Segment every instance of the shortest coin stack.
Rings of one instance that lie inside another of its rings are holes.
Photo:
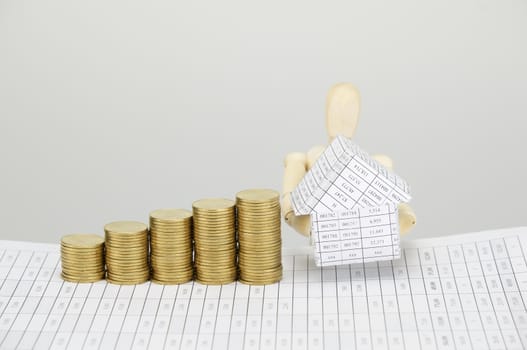
[[[128,221],[121,221],[107,224],[104,228],[105,232],[106,261],[107,269],[107,278],[108,282],[118,284],[139,284],[148,281],[150,275],[150,271],[148,261],[149,252],[148,241],[148,229],[146,225],[140,222]]]
[[[72,282],[77,282],[86,283],[98,281],[105,278],[104,255],[104,239],[100,236],[93,234],[72,234],[61,237],[61,250],[62,278],[67,281]]]
[[[272,284],[281,280],[282,276],[281,251],[281,223],[279,193],[273,190],[259,189],[252,189],[239,192],[236,197],[238,220],[238,230],[239,250],[238,254],[239,276],[242,283],[258,285]]]
[[[193,276],[193,266],[192,259],[193,255],[192,238],[192,212],[181,209],[159,209],[150,213],[150,233],[151,255],[152,277],[153,282],[164,284],[180,284],[192,280]]]

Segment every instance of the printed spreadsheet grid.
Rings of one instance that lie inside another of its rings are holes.
[[[317,266],[327,266],[398,259],[400,258],[400,244],[398,218],[398,208],[389,202],[381,206],[373,208],[359,208],[352,210],[338,212],[320,213],[311,213],[311,230],[314,249],[314,258]]]
[[[249,286],[238,283],[221,286],[206,286],[195,283],[167,286],[148,283],[134,286],[118,286],[105,283],[79,284],[64,282],[59,277],[60,269],[58,248],[35,244],[30,247],[0,246],[0,349],[55,348],[94,349],[121,348],[163,348],[206,349],[216,348],[279,349],[400,349],[431,348],[474,349],[497,348],[521,349],[527,347],[527,266],[525,256],[525,239],[520,234],[463,243],[447,239],[448,245],[437,244],[433,247],[404,247],[399,260],[321,268],[316,267],[308,253],[283,257],[284,279],[281,283],[265,286]]]

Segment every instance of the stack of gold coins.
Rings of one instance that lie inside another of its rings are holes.
[[[100,236],[93,234],[72,234],[61,237],[61,250],[62,278],[67,281],[74,282],[80,282],[85,283],[98,281],[105,278],[104,251],[104,239]]]
[[[106,261],[107,269],[107,279],[110,283],[121,284],[138,284],[146,282],[149,278],[150,272],[148,261],[149,252],[148,239],[148,229],[146,225],[140,222],[128,221],[121,221],[107,224],[104,228],[105,232]]]
[[[204,199],[193,202],[193,223],[194,227],[195,263],[196,278],[200,283],[207,284],[225,284],[235,281],[237,277],[236,258],[235,201],[224,199]]]
[[[150,213],[150,234],[151,254],[150,259],[152,270],[152,281],[163,284],[178,284],[190,281],[193,277],[193,267],[192,260],[193,256],[192,237],[192,212],[180,209],[159,209]]]
[[[280,281],[282,277],[281,250],[281,223],[279,193],[273,190],[261,189],[252,189],[239,192],[236,196],[236,201],[238,220],[238,233],[239,247],[238,258],[240,281],[249,284],[261,285],[274,283]]]

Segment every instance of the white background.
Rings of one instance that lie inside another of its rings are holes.
[[[290,151],[307,151],[311,146],[327,142],[324,124],[324,96],[333,82],[351,81],[361,90],[363,106],[356,142],[372,153],[385,152],[393,157],[398,173],[411,184],[419,224],[410,236],[415,238],[527,224],[525,207],[527,167],[525,134],[527,130],[527,4],[524,0],[370,1],[142,1],[0,0],[0,238],[57,242],[62,235],[74,232],[101,232],[105,222],[122,219],[147,221],[149,211],[162,207],[191,207],[192,201],[205,197],[233,197],[238,190],[254,187],[281,188],[283,156]],[[307,244],[305,239],[287,228],[283,234],[285,246]]]

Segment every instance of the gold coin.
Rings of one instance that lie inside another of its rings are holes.
[[[150,256],[151,262],[156,261],[171,260],[178,261],[182,260],[187,259],[191,260],[193,255],[192,251],[187,252],[189,253],[177,253],[179,254],[171,253],[167,253],[159,252]]]
[[[148,261],[148,253],[147,255],[146,253],[141,256],[118,255],[112,256],[106,255],[106,263],[109,264],[120,262],[125,262],[129,264],[140,263],[147,263]]]
[[[232,266],[222,269],[216,269],[208,268],[206,269],[197,267],[196,270],[195,268],[197,274],[201,276],[208,276],[212,277],[221,276],[229,276],[237,273],[237,270],[236,266]]]
[[[164,281],[171,281],[180,280],[184,279],[188,281],[190,278],[191,280],[194,275],[193,269],[189,271],[179,271],[175,273],[169,274],[153,273],[152,278],[157,280]]]
[[[238,200],[236,205],[238,214],[252,213],[261,212],[270,213],[274,213],[280,209],[280,204],[277,200],[276,202],[249,203]]]
[[[236,281],[236,277],[228,279],[218,280],[210,279],[212,280],[200,279],[196,277],[195,283],[196,282],[203,285],[224,285],[232,283]]]
[[[239,243],[239,246],[240,250],[253,251],[261,251],[265,253],[270,252],[276,251],[280,251],[281,249],[281,245],[282,245],[280,241],[276,242],[254,241],[248,241],[244,242],[242,239]]]
[[[61,271],[64,276],[71,278],[94,278],[105,274],[106,270],[88,271],[74,271],[62,269],[64,270]]]
[[[140,246],[128,247],[114,247],[108,246],[105,253],[106,256],[117,255],[142,256],[140,255],[149,252],[148,245],[149,244],[144,244],[144,246],[138,247]]]
[[[181,242],[177,244],[171,244],[159,242],[155,241],[156,242],[151,243],[151,252],[158,251],[164,251],[171,252],[169,251],[180,252],[184,252],[187,250],[192,250],[192,246],[193,246],[191,241]]]
[[[149,281],[149,279],[147,278],[145,279],[143,278],[135,280],[122,280],[114,279],[107,277],[106,280],[109,283],[119,285],[136,285],[145,283]]]
[[[76,271],[80,272],[85,271],[101,271],[105,270],[105,266],[104,264],[87,266],[75,265],[67,264],[69,265],[62,264],[61,268],[64,270],[72,271]]]
[[[274,245],[266,244],[259,245],[253,244],[241,244],[240,242],[239,250],[242,254],[246,254],[250,255],[255,254],[262,254],[266,255],[275,254],[280,254],[281,250],[281,243],[273,244]]]
[[[230,263],[232,264],[225,264],[225,266],[221,266],[219,269],[217,266],[207,266],[196,264],[195,267],[197,272],[202,275],[209,275],[213,276],[225,274],[229,274],[233,273],[238,270],[237,269],[235,263]]]
[[[192,244],[190,243],[182,244],[175,246],[170,246],[166,244],[155,243],[151,245],[151,254],[154,255],[154,254],[162,252],[167,253],[178,253],[182,255],[186,254],[187,252],[191,253],[192,251]]]
[[[236,259],[220,259],[216,260],[210,260],[206,261],[200,260],[194,260],[194,266],[201,271],[214,271],[221,272],[227,269],[236,267]]]
[[[106,246],[108,246],[110,242],[111,243],[122,244],[130,245],[139,244],[148,240],[148,235],[145,231],[144,233],[130,234],[122,235],[111,233],[107,233],[106,236]]]
[[[105,232],[108,233],[120,235],[124,236],[127,235],[133,235],[143,233],[147,231],[148,227],[143,223],[135,221],[116,221],[105,225],[104,228]]]
[[[271,257],[262,256],[255,258],[251,257],[250,255],[246,256],[242,254],[243,255],[238,255],[240,265],[246,265],[250,267],[252,265],[259,264],[265,264],[271,262],[277,261],[279,262],[281,261],[281,257],[280,255],[270,256]]]
[[[164,285],[174,285],[183,284],[188,282],[191,281],[193,276],[192,275],[188,277],[183,277],[180,279],[175,279],[173,280],[169,279],[165,280],[160,278],[159,279],[155,278],[152,278],[152,282],[157,284]]]
[[[139,269],[146,268],[149,266],[148,261],[145,259],[140,261],[126,260],[112,260],[106,262],[107,269]]]
[[[246,219],[240,219],[238,223],[238,229],[244,231],[242,230],[249,229],[247,230],[255,229],[260,230],[265,229],[276,230],[281,228],[281,223],[279,222],[258,222],[254,220],[252,220],[249,222],[243,221]]]
[[[258,259],[255,259],[247,258],[243,256],[239,256],[239,264],[240,268],[250,268],[256,266],[261,266],[270,264],[274,265],[281,262],[281,258],[280,256],[265,258],[262,257]]]
[[[178,236],[171,236],[173,237],[166,235],[167,236],[156,235],[152,235],[149,243],[167,244],[165,245],[176,246],[183,244],[191,243],[192,242],[192,238],[190,235],[182,237]]]
[[[203,240],[215,241],[217,243],[221,243],[224,241],[222,240],[231,239],[235,239],[236,235],[235,231],[225,233],[223,232],[210,232],[208,233],[197,231],[194,232],[194,238],[193,236],[194,241]]]
[[[210,285],[228,284],[233,282],[237,280],[237,275],[228,276],[214,277],[204,277],[197,275],[196,274],[195,278],[198,283]]]
[[[235,229],[236,225],[235,219],[233,217],[232,219],[226,220],[213,220],[213,219],[197,221],[196,222],[193,226],[193,230],[231,230]]]
[[[279,271],[273,274],[257,275],[251,275],[245,274],[242,272],[240,272],[239,277],[244,280],[253,282],[262,281],[272,281],[281,279],[283,277],[282,273]]]
[[[112,264],[114,265],[107,265],[106,267],[107,271],[109,271],[115,273],[121,273],[119,272],[125,273],[138,272],[142,272],[147,270],[151,267],[150,266],[146,264],[142,265],[133,265],[131,266],[126,264],[120,265]]]
[[[277,269],[272,271],[270,270],[265,272],[255,271],[244,271],[240,270],[239,272],[241,277],[248,280],[263,279],[271,279],[277,276],[281,276],[282,272],[282,270],[281,269]]]
[[[241,191],[236,194],[236,198],[238,201],[250,203],[259,203],[264,202],[275,201],[279,200],[280,195],[277,191],[268,189],[250,189]]]
[[[260,266],[266,264],[272,263],[279,262],[282,260],[280,256],[279,255],[271,257],[261,257],[256,259],[251,257],[246,257],[242,255],[238,255],[239,260],[238,261],[240,267],[245,267],[250,268],[253,266]]]
[[[142,276],[150,272],[150,267],[144,267],[142,268],[126,269],[122,269],[108,268],[107,271],[110,274],[116,276],[122,276],[123,278],[127,277],[136,276]]]
[[[61,260],[63,263],[74,264],[90,265],[95,264],[103,264],[104,262],[104,257],[103,255],[93,256],[79,256],[81,257],[76,256],[62,255]]]
[[[254,263],[248,264],[244,263],[240,263],[238,266],[240,271],[249,273],[250,272],[259,271],[263,270],[270,269],[278,265],[280,265],[281,261],[280,260],[276,260],[274,261],[262,262],[258,264]]]
[[[224,273],[220,274],[220,273],[207,274],[201,271],[197,270],[196,271],[196,278],[200,280],[231,280],[236,279],[238,275],[236,271],[232,271],[228,273]]]
[[[235,266],[232,266],[221,270],[203,269],[196,268],[196,273],[199,277],[216,278],[234,277],[237,273],[237,270]]]
[[[66,276],[71,278],[76,277],[93,277],[97,276],[104,275],[106,271],[103,270],[97,271],[77,272],[75,271],[62,270],[61,273]]]
[[[76,249],[70,248],[62,247],[60,248],[61,254],[66,255],[87,256],[95,256],[104,255],[104,249],[100,248],[94,249]]]
[[[156,249],[152,249],[151,252],[151,258],[175,258],[173,259],[184,258],[189,256],[191,257],[193,252],[191,247],[188,248],[175,250]]]
[[[153,273],[157,276],[172,277],[179,275],[185,274],[185,275],[193,273],[194,270],[192,266],[188,267],[187,267],[169,270],[155,269],[153,269]]]
[[[194,256],[194,260],[197,261],[207,262],[207,261],[211,262],[213,261],[230,259],[234,260],[236,257],[236,250],[232,249],[234,250],[228,251],[223,251],[213,255],[210,253],[205,252],[207,251],[197,251]]]
[[[144,244],[131,246],[121,245],[118,246],[108,245],[106,249],[106,254],[111,254],[112,252],[121,253],[121,252],[131,254],[138,254],[142,252],[147,251],[148,253],[148,242],[144,242]]]
[[[70,278],[94,278],[102,276],[104,277],[105,271],[82,272],[74,272],[62,270],[61,273],[64,276]]]
[[[237,236],[243,239],[244,238],[251,240],[260,238],[264,238],[267,240],[280,240],[281,238],[281,232],[278,230],[273,232],[271,231],[266,231],[262,230],[260,231],[254,231],[250,232],[244,231],[239,231]]]
[[[196,236],[194,239],[194,246],[201,246],[199,245],[207,246],[225,246],[232,245],[236,243],[236,237],[234,236],[220,236],[206,237]]]
[[[74,276],[72,277],[61,274],[61,278],[66,281],[68,282],[77,283],[92,283],[97,282],[104,279],[105,278],[104,274],[99,276],[90,276],[86,277],[82,276]]]
[[[192,205],[193,209],[196,210],[214,211],[229,210],[235,207],[235,202],[231,200],[227,199],[217,198],[206,198],[208,199],[203,199],[195,201]]]
[[[152,268],[152,274],[156,276],[166,275],[167,276],[172,276],[177,275],[183,273],[189,273],[193,271],[194,270],[187,267],[182,267],[168,269],[156,268]]]
[[[274,265],[258,267],[253,267],[244,269],[244,272],[251,273],[265,274],[266,273],[273,273],[277,271],[282,271],[282,266],[281,261],[278,261],[273,264]]]
[[[86,270],[103,269],[105,265],[102,261],[98,262],[92,262],[83,264],[79,263],[71,263],[67,261],[62,261],[62,268],[72,269],[81,270]]]
[[[63,255],[79,257],[93,257],[104,256],[104,250],[82,250],[66,249],[62,248],[60,249],[61,255]]]
[[[178,240],[189,238],[192,236],[192,232],[190,228],[189,229],[184,231],[180,231],[172,230],[164,232],[162,231],[156,231],[152,230],[150,236],[150,238],[168,239],[180,239]]]
[[[168,227],[163,229],[157,228],[151,228],[150,233],[150,237],[157,237],[155,236],[163,237],[167,236],[168,237],[173,237],[177,238],[180,237],[182,238],[191,236],[192,232],[192,227],[184,228],[172,228]]]
[[[141,269],[131,269],[127,270],[119,269],[107,269],[107,273],[110,275],[115,276],[119,276],[123,278],[132,278],[135,276],[143,276],[147,275],[150,271],[150,269],[148,268],[143,268]]]
[[[152,251],[151,255],[150,256],[151,260],[174,260],[192,258],[193,254],[192,250],[187,250],[189,251],[185,251],[179,252],[181,251],[174,252],[166,251],[168,252],[160,251]]]
[[[269,204],[270,203],[255,205],[247,205],[243,203],[237,202],[237,212],[238,216],[242,216],[265,217],[270,217],[268,218],[274,217],[281,212],[281,207],[279,203],[275,203]]]
[[[152,278],[159,280],[174,280],[183,278],[188,279],[192,278],[194,274],[194,270],[179,270],[170,272],[168,271],[159,271],[153,270],[152,273]]]
[[[241,283],[248,285],[253,285],[257,286],[274,284],[280,282],[280,281],[282,278],[282,276],[267,280],[247,280],[240,277],[238,280]]]
[[[98,235],[94,234],[72,234],[63,236],[60,243],[70,247],[79,248],[88,248],[86,249],[101,247],[104,243],[104,238]]]
[[[192,266],[192,261],[190,260],[186,260],[188,261],[174,262],[152,262],[151,267],[155,269],[162,269],[164,270],[169,269],[173,269],[188,268]]]
[[[188,268],[183,268],[175,270],[168,271],[162,270],[153,270],[153,272],[156,277],[166,279],[171,278],[175,278],[179,276],[193,274],[194,270],[191,266],[190,268],[186,267]]]
[[[192,236],[190,232],[189,230],[189,232],[181,235],[177,234],[161,234],[154,234],[150,236],[150,242],[156,242],[165,243],[173,245],[175,245],[179,243],[190,242],[192,241]]]
[[[158,221],[175,221],[190,220],[192,217],[192,212],[187,210],[181,209],[175,209],[171,208],[169,209],[160,209],[152,211],[149,215],[151,219]]]

